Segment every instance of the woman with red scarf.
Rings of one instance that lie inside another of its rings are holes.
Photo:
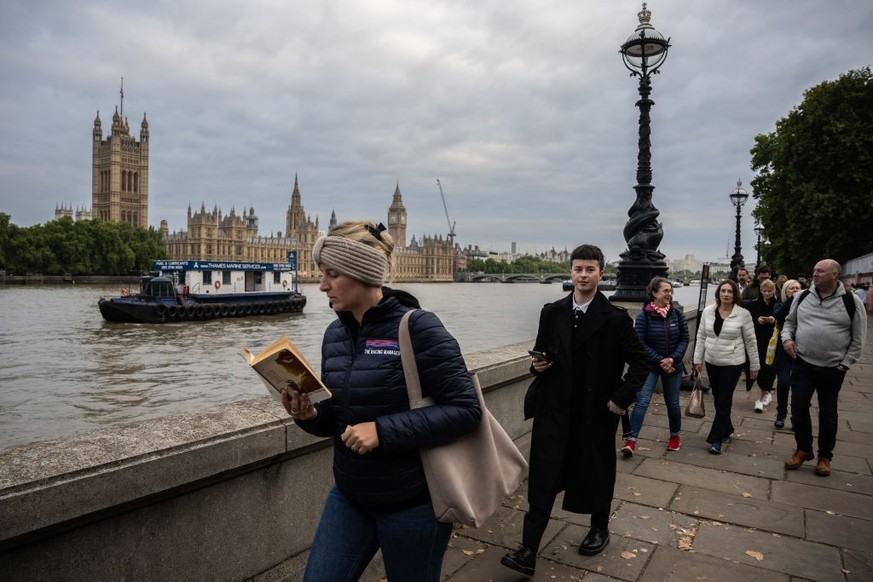
[[[661,378],[665,403],[667,407],[670,435],[667,447],[668,452],[680,450],[681,412],[679,400],[683,366],[683,358],[689,343],[689,334],[687,321],[683,313],[672,307],[673,285],[664,277],[654,277],[646,289],[651,300],[637,316],[635,322],[635,330],[648,355],[650,366],[650,371],[630,414],[631,434],[624,444],[621,452],[626,459],[633,456],[637,440],[658,379]]]

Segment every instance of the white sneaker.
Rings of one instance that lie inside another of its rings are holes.
[[[766,393],[763,399],[762,403],[765,407],[771,404],[772,400],[772,397],[770,392]]]
[[[762,401],[760,400],[755,401],[754,410],[757,413],[762,413],[764,409],[764,405]]]

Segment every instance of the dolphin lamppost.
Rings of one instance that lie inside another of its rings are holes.
[[[670,44],[650,23],[651,13],[643,2],[642,9],[638,14],[639,24],[634,32],[619,49],[624,63],[633,76],[639,77],[639,99],[636,104],[640,111],[639,124],[638,157],[636,193],[636,200],[628,212],[629,219],[625,225],[623,234],[627,244],[627,250],[621,254],[618,270],[616,292],[609,298],[613,301],[638,303],[647,301],[646,287],[653,276],[667,276],[667,267],[659,247],[663,234],[662,224],[658,220],[659,212],[652,203],[652,195],[654,188],[652,184],[650,111],[654,102],[650,99],[651,89],[651,76],[658,73],[661,66],[665,62]]]

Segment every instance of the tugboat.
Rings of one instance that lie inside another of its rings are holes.
[[[122,289],[120,297],[100,298],[98,304],[102,317],[108,322],[143,323],[161,323],[301,312],[306,304],[306,297],[299,292],[296,268],[296,253],[291,252],[288,263],[257,263],[202,261],[155,261],[149,274],[141,278],[139,291],[135,293],[128,289]]]

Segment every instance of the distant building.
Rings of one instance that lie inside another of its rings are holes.
[[[683,259],[673,260],[668,260],[666,261],[669,271],[673,273],[683,271],[697,272],[701,271],[704,262],[699,260],[692,254],[686,254]]]
[[[301,278],[318,277],[317,265],[313,264],[311,251],[317,238],[323,233],[319,228],[319,220],[312,221],[304,212],[296,175],[291,200],[286,213],[286,232],[262,237],[258,231],[258,218],[253,207],[238,214],[233,207],[227,215],[216,206],[209,212],[202,202],[199,212],[188,208],[187,230],[170,233],[167,221],[161,220],[160,232],[165,249],[172,260],[250,261],[255,262],[286,262],[288,251],[295,250],[298,254],[298,267]],[[396,281],[453,281],[451,242],[439,236],[425,236],[418,242],[414,236],[409,246],[405,244],[407,216],[398,184],[387,214],[388,231],[395,240],[395,265],[390,277]],[[335,227],[337,223],[336,213],[332,211],[329,228]]]
[[[54,213],[54,219],[57,220],[63,217],[68,217],[75,221],[91,220],[91,212],[85,208],[77,208],[74,214],[72,206],[68,206],[62,203],[58,205],[57,204]]]
[[[94,122],[92,145],[92,218],[99,221],[122,222],[145,229],[149,228],[148,215],[149,135],[148,122],[144,113],[140,131],[140,141],[130,134],[127,118],[122,118],[116,107],[110,133],[104,141],[101,119],[98,112]]]

